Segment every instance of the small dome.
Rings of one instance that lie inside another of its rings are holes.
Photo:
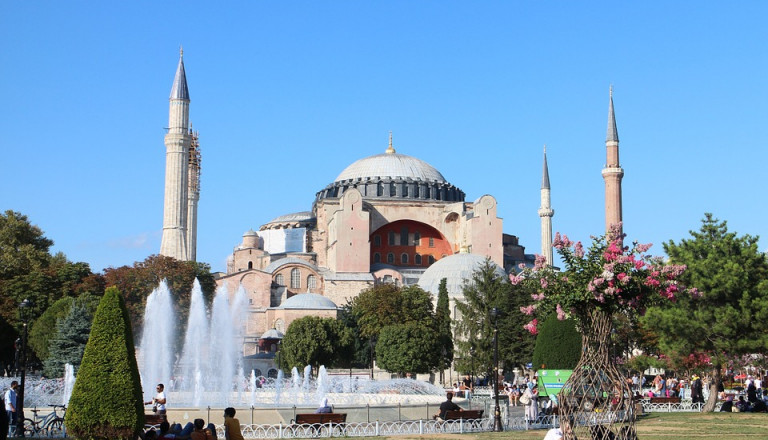
[[[282,339],[284,336],[284,334],[277,330],[273,328],[272,328],[261,335],[259,339]]]
[[[431,165],[419,159],[406,155],[394,153],[385,153],[363,158],[353,163],[343,170],[334,181],[336,182],[360,179],[364,180],[383,177],[400,178],[427,181],[434,181],[445,183],[446,181],[442,174]]]
[[[303,293],[292,296],[282,303],[278,308],[281,309],[301,309],[326,310],[337,309],[337,305],[329,299],[322,295],[313,293]]]
[[[430,266],[419,279],[418,285],[423,289],[437,296],[440,283],[444,277],[447,281],[447,287],[449,298],[463,298],[463,287],[465,280],[471,280],[473,273],[484,264],[486,257],[480,255],[467,253],[459,253],[442,258]],[[495,273],[501,277],[506,279],[507,275],[503,269],[494,263],[492,263],[495,267]]]

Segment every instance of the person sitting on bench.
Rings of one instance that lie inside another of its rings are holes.
[[[441,403],[438,414],[433,417],[438,420],[445,420],[445,415],[447,411],[462,411],[464,410],[452,401],[453,396],[453,392],[446,392],[446,402]]]

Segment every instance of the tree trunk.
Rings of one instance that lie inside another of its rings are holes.
[[[715,408],[718,398],[718,386],[721,381],[721,366],[718,364],[714,366],[713,379],[709,386],[709,394],[708,399],[703,408],[702,407],[702,412],[714,412]]]
[[[588,439],[599,440],[620,439],[633,440],[637,439],[634,423],[635,414],[632,399],[632,391],[624,376],[616,367],[613,359],[609,357],[611,331],[613,327],[611,316],[594,309],[590,314],[588,322],[581,323],[582,335],[582,356],[572,374],[558,395],[559,406],[564,440]]]

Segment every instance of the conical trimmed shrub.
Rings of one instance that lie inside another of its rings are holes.
[[[83,440],[135,439],[144,424],[144,412],[140,379],[136,360],[131,327],[124,302],[117,288],[113,287],[107,289],[100,302],[94,317],[89,338],[69,403],[65,423],[69,435]]]
[[[556,314],[552,314],[540,325],[533,354],[533,363],[534,369],[574,369],[579,360],[582,352],[582,338],[573,319],[559,320]]]

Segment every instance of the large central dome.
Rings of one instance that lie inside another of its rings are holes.
[[[397,154],[392,145],[392,139],[390,134],[390,143],[385,153],[367,157],[354,162],[343,170],[332,183],[316,194],[316,201],[328,198],[339,198],[346,190],[354,188],[361,192],[364,199],[413,200],[451,202],[464,201],[464,193],[458,188],[449,183],[438,170],[424,161],[407,155]]]
[[[361,159],[351,164],[340,173],[334,182],[339,182],[349,180],[376,178],[383,178],[388,177],[394,179],[400,178],[426,181],[430,182],[435,181],[442,183],[446,181],[442,174],[432,166],[424,161],[407,155],[392,153],[384,153]]]

